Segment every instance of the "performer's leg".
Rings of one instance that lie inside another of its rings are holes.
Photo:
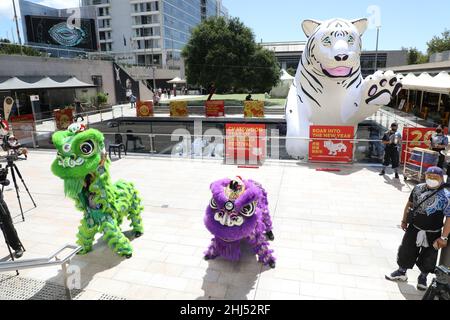
[[[81,224],[79,227],[79,231],[77,235],[77,244],[82,247],[82,250],[78,253],[82,255],[89,253],[92,249],[93,243],[95,239],[95,236],[98,231],[98,227],[89,227],[85,219],[81,219]]]
[[[124,256],[128,258],[132,257],[132,247],[129,240],[124,235],[117,224],[111,218],[104,222],[103,222],[100,228],[100,232],[104,233],[103,239],[107,242],[109,247],[116,253],[121,256]]]
[[[273,252],[274,251],[269,249],[269,244],[266,240],[264,235],[258,233],[254,236],[249,238],[248,240],[254,251],[258,256],[258,260],[266,266],[270,266],[271,268],[275,268],[275,258],[272,254]]]
[[[216,240],[217,239],[213,238],[209,247],[205,253],[204,252],[205,260],[211,260],[217,258],[219,255],[216,245]]]

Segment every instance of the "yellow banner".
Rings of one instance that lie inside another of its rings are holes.
[[[258,117],[262,118],[265,116],[264,105],[264,101],[245,101],[244,104],[244,117],[249,118]]]
[[[170,103],[170,116],[173,117],[188,117],[189,115],[187,101],[173,101],[171,102]]]

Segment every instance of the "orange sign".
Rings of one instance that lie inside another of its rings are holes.
[[[189,113],[188,114],[188,109],[187,102],[185,101],[174,101],[170,102],[170,116],[173,117],[188,117]]]
[[[255,164],[264,160],[267,154],[266,135],[266,124],[226,124],[226,157],[227,163],[240,164],[246,163]]]
[[[353,151],[354,127],[350,126],[310,126],[310,132],[309,161],[342,163],[352,163]]]
[[[205,102],[205,109],[206,117],[221,117],[225,116],[225,101],[219,100],[211,100]]]
[[[139,101],[138,100],[136,109],[137,115],[137,117],[153,117],[154,113],[153,102],[151,101]]]
[[[54,115],[55,119],[56,127],[59,130],[67,130],[68,128],[73,122],[74,115],[73,114],[74,110],[71,108],[67,108],[63,109],[58,109],[54,110]]]
[[[244,116],[247,118],[259,117],[262,118],[265,116],[264,105],[264,101],[245,101],[244,104]]]
[[[411,149],[416,148],[430,149],[432,135],[436,132],[436,128],[411,128],[405,127],[403,130],[403,139],[405,142],[404,146],[402,150],[402,163],[404,163],[407,156],[407,151],[411,152]],[[444,131],[444,135],[448,135],[448,127]],[[411,155],[409,152],[408,160]]]

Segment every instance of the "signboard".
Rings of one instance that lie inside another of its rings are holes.
[[[266,134],[266,124],[226,124],[225,128],[226,130],[226,159],[227,163],[240,164],[246,164],[244,163],[254,164],[261,163],[265,158],[267,153]]]
[[[74,113],[73,115],[74,111],[72,108],[67,108],[63,109],[58,109],[54,110],[54,114],[56,126],[57,130],[67,130],[69,126],[73,123]]]
[[[137,117],[153,117],[154,113],[153,102],[151,101],[139,101],[138,100],[136,109],[137,113]]]
[[[10,115],[14,104],[14,100],[13,98],[8,96],[4,100],[3,106],[4,110],[4,119],[9,120]]]
[[[80,22],[78,26],[69,23],[70,18],[60,17],[40,16],[26,15],[25,18],[26,33],[28,42],[47,45],[67,47],[95,51],[98,49],[97,41],[96,22],[94,19],[79,19]]]
[[[205,109],[206,117],[224,117],[225,115],[225,101],[221,100],[211,100],[205,102]]]
[[[187,102],[185,101],[171,101],[170,104],[170,117],[187,117],[189,116]]]
[[[23,115],[11,117],[11,124],[14,136],[23,144],[28,143],[32,141],[34,142],[34,138],[35,124],[34,118],[32,114],[26,114],[28,115]]]
[[[347,163],[351,163],[353,158],[353,143],[355,128],[352,126],[310,126],[310,133],[309,160],[316,162]]]
[[[264,105],[264,101],[245,101],[244,104],[244,117],[249,118],[258,117],[262,118],[265,116]]]
[[[436,128],[411,128],[405,127],[403,130],[403,138],[404,144],[403,144],[401,161],[404,163],[406,159],[409,160],[410,154],[407,158],[407,151],[417,147],[425,149],[430,149],[432,135],[436,132]],[[448,128],[444,128],[444,134],[448,136]]]

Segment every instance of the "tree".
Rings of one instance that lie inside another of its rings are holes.
[[[0,54],[11,55],[19,55],[36,56],[40,56],[41,54],[40,52],[30,47],[17,45],[18,44],[12,44],[10,40],[8,39],[0,38]]]
[[[298,70],[292,67],[291,67],[286,70],[288,74],[295,77],[297,71]]]
[[[427,43],[428,47],[428,53],[430,56],[435,53],[438,53],[450,50],[450,32],[449,30],[445,30],[441,35],[441,37],[437,36],[435,36]]]
[[[252,31],[237,18],[232,18],[227,20],[222,17],[207,19],[194,29],[190,40],[183,50],[182,55],[185,60],[186,74],[189,84],[207,87],[214,83],[218,92],[226,92],[234,88],[235,91],[252,90],[267,90],[276,84],[279,77],[279,68],[273,53],[257,45]]]
[[[427,63],[429,58],[428,57],[428,56],[424,54],[416,48],[410,48],[408,49],[407,61],[408,59],[408,65],[418,64]]]

